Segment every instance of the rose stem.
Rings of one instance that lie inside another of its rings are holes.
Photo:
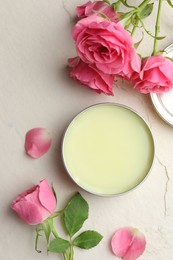
[[[155,55],[156,54],[158,50],[157,49],[157,40],[159,39],[157,39],[160,29],[160,20],[161,10],[162,4],[162,0],[159,0],[157,15],[156,19],[155,30],[155,35],[154,42],[153,51],[152,55]]]

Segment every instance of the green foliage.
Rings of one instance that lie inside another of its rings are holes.
[[[54,213],[41,224],[36,226],[36,233],[35,248],[38,253],[42,252],[38,250],[38,240],[41,232],[43,232],[45,236],[47,244],[47,250],[54,253],[61,253],[65,260],[74,260],[74,246],[87,249],[91,248],[97,245],[101,241],[102,237],[98,232],[94,231],[86,231],[80,234],[73,240],[72,237],[82,227],[84,222],[88,217],[89,208],[88,204],[82,196],[77,192],[70,200],[66,207],[64,209]],[[54,226],[54,219],[62,214],[64,224],[68,234],[70,237],[69,241],[60,237],[59,236]],[[54,236],[54,239],[51,239],[51,236]]]
[[[42,253],[40,252],[42,251],[38,250],[38,243],[39,237],[40,235],[41,237],[40,232],[43,232],[44,233],[46,238],[47,246],[49,245],[50,236],[52,232],[53,228],[53,219],[51,218],[47,218],[43,223],[36,226],[36,232],[35,245],[35,249],[38,253]]]
[[[74,245],[84,249],[89,249],[96,246],[101,241],[103,237],[98,232],[94,231],[86,231],[82,233],[74,239],[73,244]]]
[[[75,195],[68,204],[64,211],[64,215],[63,213],[65,226],[67,230],[67,231],[71,238],[80,228],[81,228],[84,222],[88,217],[88,213],[89,209],[88,204],[83,198],[80,194],[81,193],[76,193]]]
[[[66,251],[70,246],[70,242],[59,237],[51,241],[49,247],[48,246],[48,251],[56,253],[62,253],[66,252]]]
[[[146,18],[151,14],[153,10],[153,5],[155,4],[152,3],[150,3],[146,5],[143,9],[139,11],[138,15],[141,19],[145,19]]]

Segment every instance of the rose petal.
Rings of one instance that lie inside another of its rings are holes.
[[[18,195],[16,199],[13,200],[12,205],[12,206],[19,201],[24,200],[25,200],[25,196],[26,196],[31,193],[35,191],[37,189],[37,185],[36,185],[31,188],[25,191]]]
[[[139,72],[141,67],[141,59],[137,54],[134,48],[133,41],[131,35],[124,28],[119,22],[113,22],[95,14],[92,15],[80,20],[73,29],[72,34],[73,39],[76,43],[76,47],[77,53],[81,60],[85,63],[94,65],[97,69],[105,74],[109,74],[118,77],[120,76],[125,78],[130,79],[134,72]]]
[[[12,205],[12,209],[17,212],[17,213],[22,220],[27,224],[32,225],[36,225],[42,223],[44,220],[42,215],[37,205],[29,201],[20,201]]]
[[[140,72],[137,76],[137,73],[132,75],[131,81],[134,87],[139,91],[146,94],[149,93],[163,93],[170,90],[173,86],[173,62],[167,58],[163,57],[164,56],[159,56],[155,56],[147,57],[142,63],[142,67]]]
[[[111,244],[112,250],[115,255],[125,260],[136,260],[139,256],[143,254],[144,251],[146,246],[146,242],[145,237],[138,229],[131,227],[125,227],[120,229],[114,234],[113,238],[112,236]]]
[[[76,80],[82,84],[91,88],[92,89],[93,89],[99,93],[104,93],[108,95],[113,95],[112,88],[113,88],[114,76],[114,75],[107,74],[103,72],[98,70],[94,65],[95,64],[88,64],[79,59],[79,57],[74,57],[76,58],[71,58],[68,60],[69,64],[72,68],[71,74],[70,74],[72,78]]]
[[[78,18],[84,18],[92,15],[96,13],[96,14],[101,16],[101,14],[105,14],[108,18],[116,22],[119,17],[119,14],[115,12],[114,8],[106,3],[107,2],[101,1],[93,1],[95,2],[88,1],[88,2],[82,5],[76,7],[76,13]]]
[[[25,138],[25,147],[26,153],[30,156],[34,158],[38,158],[45,154],[49,149],[51,145],[51,138],[49,134],[46,129],[42,128],[34,128],[27,132]]]
[[[45,180],[45,179],[41,181],[39,187],[39,199],[42,205],[52,214],[54,212],[56,205],[56,200],[51,188],[49,186],[47,180]]]

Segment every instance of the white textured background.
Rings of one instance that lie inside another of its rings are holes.
[[[84,226],[83,230],[87,229],[94,229],[103,234],[104,238],[99,246],[89,251],[75,250],[75,260],[112,260],[117,258],[111,253],[109,242],[114,231],[122,226],[136,226],[145,233],[147,240],[147,248],[140,260],[173,260],[173,190],[172,186],[173,178],[173,128],[160,119],[154,110],[148,95],[142,95],[133,90],[130,86],[121,82],[119,88],[114,89],[115,97],[109,97],[97,94],[84,87],[79,85],[69,78],[67,67],[67,58],[75,56],[75,47],[71,37],[71,30],[74,24],[75,6],[83,3],[85,1],[75,0],[0,0],[0,174],[1,178],[0,199],[0,260],[62,259],[61,256],[51,254],[47,256],[43,240],[39,246],[44,249],[41,255],[34,251],[34,228],[23,224],[11,210],[10,205],[16,195],[34,184],[38,183],[40,179],[46,178],[53,183],[58,195],[58,209],[62,208],[75,191],[80,191],[90,205],[90,215]],[[60,152],[60,145],[63,132],[71,118],[82,109],[92,104],[106,101],[117,102],[127,105],[136,110],[149,122],[155,138],[156,148],[156,157],[154,166],[148,179],[139,188],[125,196],[114,198],[102,198],[87,193],[79,189],[68,177],[63,167]],[[53,139],[53,144],[50,151],[42,158],[35,160],[31,159],[25,155],[23,146],[25,133],[33,127],[45,127],[50,131]],[[173,12],[164,0],[161,25],[161,34],[168,36],[159,43],[160,50],[173,42]],[[150,55],[152,48],[152,39],[146,36],[139,50],[145,56]],[[146,25],[152,32],[154,27],[155,11],[152,16],[146,20]],[[139,32],[137,39],[141,38]],[[67,238],[62,230],[62,235]]]

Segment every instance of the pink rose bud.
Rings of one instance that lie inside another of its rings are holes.
[[[157,55],[145,58],[142,63],[142,67],[140,73],[136,74],[133,75],[131,79],[132,83],[136,89],[142,93],[146,94],[149,93],[163,93],[168,91],[173,88],[173,62],[169,59],[165,57]]]
[[[88,1],[88,2],[82,5],[76,7],[76,13],[78,18],[84,18],[94,14],[97,14],[101,16],[102,13],[112,20],[117,21],[118,17],[119,19],[119,14],[115,12],[114,8],[110,5],[103,1],[93,1],[95,2]]]
[[[35,186],[28,190],[20,194],[12,203],[12,208],[26,224],[32,225],[36,225],[41,223],[48,217],[53,214],[56,206],[56,200],[51,188],[48,184],[47,180],[43,179],[45,180],[40,181],[40,184]]]
[[[34,128],[27,132],[25,138],[25,147],[26,153],[30,156],[34,158],[38,158],[45,154],[49,149],[51,145],[51,138],[49,134],[46,129],[42,128]]]
[[[125,228],[120,228],[113,236],[111,241],[111,245],[113,253],[118,257],[122,258],[124,260],[135,260],[140,256],[142,255],[144,251],[146,246],[146,242],[145,237],[138,229],[131,227],[123,227]]]

